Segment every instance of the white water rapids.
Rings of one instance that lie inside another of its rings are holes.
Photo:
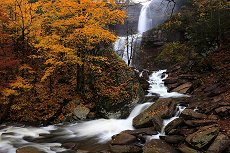
[[[112,136],[121,132],[125,130],[133,130],[132,122],[133,118],[139,114],[144,110],[150,106],[153,102],[148,102],[146,103],[137,105],[132,111],[127,119],[100,119],[67,125],[56,125],[45,127],[28,127],[24,126],[2,125],[0,127],[0,152],[7,153],[15,153],[17,148],[24,146],[33,146],[41,149],[49,153],[54,153],[66,150],[60,146],[63,142],[76,141],[87,139],[94,139],[98,143],[105,143],[110,140]],[[167,76],[164,74],[166,70],[159,70],[161,71],[153,72],[149,79],[150,86],[149,91],[149,95],[153,94],[157,94],[163,97],[176,97],[185,96],[177,93],[168,93],[166,88],[163,84],[163,81]],[[174,119],[178,117],[180,113],[184,108],[178,105],[179,110],[177,114],[171,119],[164,120],[164,127],[170,122]],[[150,139],[159,138],[159,135],[164,135],[163,128],[162,131],[157,135],[151,137]]]

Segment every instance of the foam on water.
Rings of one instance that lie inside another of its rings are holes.
[[[149,95],[148,93],[149,96],[157,94],[161,97],[164,98],[175,97],[173,98],[180,97],[188,97],[188,95],[181,94],[176,92],[168,92],[168,90],[166,86],[164,84],[163,80],[167,78],[168,76],[165,72],[167,71],[165,70],[158,70],[160,71],[153,72],[150,77],[149,80],[150,87],[148,91]]]

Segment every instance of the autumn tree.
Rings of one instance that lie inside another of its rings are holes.
[[[31,28],[34,23],[35,25],[34,21],[36,17],[37,13],[36,12],[38,8],[37,5],[36,1],[28,0],[8,0],[6,1],[1,1],[0,4],[2,7],[7,13],[6,14],[9,21],[7,25],[8,30],[11,34],[12,37],[14,41],[15,49],[18,53],[18,55],[20,55],[24,56],[29,47],[32,35],[31,35],[33,30],[36,30]]]
[[[117,39],[113,32],[109,32],[108,25],[122,23],[125,15],[123,11],[119,10],[117,4],[112,0],[108,1],[100,0],[95,1],[87,0],[58,0],[54,1],[40,0],[38,8],[41,8],[38,19],[40,23],[41,29],[40,33],[37,37],[37,41],[35,45],[45,56],[47,67],[42,80],[46,80],[47,78],[51,78],[53,74],[61,68],[66,67],[70,67],[75,69],[77,73],[77,87],[78,91],[84,91],[85,71],[99,71],[100,69],[97,65],[93,64],[95,60],[98,61],[104,61],[105,57],[98,56],[98,54],[102,49],[107,47]]]

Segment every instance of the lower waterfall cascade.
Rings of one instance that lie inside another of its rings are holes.
[[[72,124],[64,125],[63,124],[57,125],[52,125],[45,127],[32,127],[13,125],[0,125],[0,152],[9,153],[15,153],[17,148],[24,146],[33,146],[41,149],[49,153],[54,153],[67,150],[60,145],[64,142],[72,140],[81,143],[90,139],[95,141],[93,142],[98,145],[106,143],[110,140],[112,136],[121,132],[125,130],[131,130],[135,129],[132,125],[132,119],[150,106],[154,102],[145,102],[147,103],[137,105],[130,114],[128,118],[124,119],[98,119],[90,121],[86,121]],[[167,76],[165,74],[166,70],[159,70],[161,71],[153,72],[149,79],[150,86],[149,91],[149,95],[153,94],[157,94],[161,97],[178,97],[187,96],[181,94],[175,93],[171,93],[165,92],[166,87],[163,85],[163,81]],[[186,107],[177,106],[178,110],[176,114],[172,118],[164,120],[164,125],[161,131],[159,131],[159,134],[151,136],[150,139],[159,139],[159,135],[164,135],[164,127],[170,122],[179,116],[181,112]]]

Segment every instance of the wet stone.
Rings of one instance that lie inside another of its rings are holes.
[[[161,136],[160,138],[166,142],[172,144],[177,144],[183,141],[185,138],[184,136],[176,135],[171,135],[167,136]]]
[[[207,126],[208,125],[217,123],[217,121],[215,120],[186,120],[185,123],[187,125],[196,127],[197,126]]]
[[[184,120],[181,118],[177,118],[171,122],[170,123],[166,125],[165,129],[165,133],[168,134],[171,130],[176,128],[184,123]]]
[[[180,117],[184,118],[185,119],[206,119],[208,116],[204,114],[193,111],[195,110],[190,109],[186,109],[181,113]]]
[[[136,141],[137,141],[136,137],[130,134],[126,133],[123,132],[123,133],[118,134],[112,137],[111,144],[114,145],[122,145],[134,143]]]
[[[141,134],[144,135],[155,135],[159,133],[154,129],[156,128],[151,127],[149,128],[142,128],[133,130],[129,130],[123,131],[123,132],[136,136]]]

